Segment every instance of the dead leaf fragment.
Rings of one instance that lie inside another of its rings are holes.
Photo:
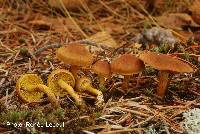
[[[95,34],[88,38],[88,40],[95,42],[98,44],[100,44],[104,46],[113,48],[117,48],[118,46],[116,42],[108,32],[104,31],[103,32],[99,32]]]
[[[200,57],[198,57],[198,62],[200,62]]]
[[[118,33],[116,34],[123,34],[124,32],[123,26],[120,24],[116,24],[115,22],[111,23],[108,23],[108,21],[104,21],[100,23],[105,30],[106,31],[110,33],[114,34]]]
[[[200,1],[196,0],[196,2],[195,0],[191,7],[192,17],[193,20],[198,24],[200,24]]]
[[[32,24],[30,25],[34,26],[34,28],[38,29],[43,28],[44,30],[44,26],[46,30],[51,29],[52,29],[58,32],[62,32],[67,31],[67,29],[77,30],[76,29],[76,27],[69,18],[60,17],[54,18],[49,17],[41,15],[39,15],[32,20],[28,21],[28,24]]]
[[[196,31],[198,32],[194,32],[194,41],[199,43],[200,41],[200,31]]]
[[[173,29],[178,29],[180,30],[183,25],[197,25],[193,20],[190,15],[183,13],[171,13],[169,14],[165,14],[161,16],[155,18],[159,25],[165,26],[165,27]]]
[[[77,9],[83,6],[81,5],[84,4],[88,2],[88,0],[49,0],[48,2],[51,7],[54,7],[59,9],[63,7],[61,6],[65,6],[65,8],[70,9]]]

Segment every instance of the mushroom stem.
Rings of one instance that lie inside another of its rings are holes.
[[[91,93],[92,94],[97,96],[97,100],[96,105],[99,105],[99,107],[101,103],[102,105],[104,101],[102,92],[92,87],[91,80],[87,77],[83,77],[81,78],[77,81],[76,90],[77,88],[77,90],[82,92],[87,91]]]
[[[128,88],[129,81],[130,77],[130,75],[125,75],[122,83],[122,89],[125,90]]]
[[[83,81],[81,85],[81,88],[84,90],[86,90],[92,94],[97,96],[97,101],[95,105],[99,106],[103,106],[102,105],[104,101],[102,92],[92,87],[90,83],[89,84],[88,80],[84,81]]]
[[[156,95],[157,95],[163,98],[166,92],[168,84],[169,84],[169,79],[168,81],[169,73],[166,71],[160,71],[159,74],[159,81],[157,90]]]
[[[91,93],[92,94],[97,96],[97,103],[96,103],[97,105],[102,104],[103,104],[104,101],[102,92],[92,87],[91,80],[87,77],[83,77],[81,78],[77,81],[76,88],[78,91],[82,92],[87,91]]]
[[[79,67],[76,65],[72,65],[70,69],[70,70],[72,73],[76,81],[78,78],[78,73]]]
[[[140,79],[142,75],[142,72],[140,72],[137,78],[136,88],[138,88],[140,85]]]
[[[98,75],[99,81],[99,86],[103,86],[105,82],[105,77],[104,77],[100,75]]]
[[[81,88],[83,88],[89,92],[97,96],[102,95],[102,92],[94,88],[88,83],[85,83],[81,86],[84,86]]]
[[[58,82],[59,86],[69,93],[69,95],[71,95],[74,99],[77,105],[79,105],[83,104],[83,102],[81,98],[79,96],[74,90],[71,86],[61,79],[59,79]]]
[[[58,100],[57,100],[55,95],[51,90],[50,88],[45,85],[41,84],[37,84],[39,85],[27,85],[27,91],[34,92],[32,91],[37,91],[45,93],[47,95],[48,99],[54,106],[58,107],[59,105]]]
[[[91,82],[91,80],[90,79],[86,77],[83,77],[79,79],[77,83],[77,90],[82,92],[86,90],[87,91],[91,93],[92,93],[92,94],[97,96],[102,95],[102,92],[92,87]]]

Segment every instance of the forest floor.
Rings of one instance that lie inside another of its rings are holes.
[[[86,101],[86,107],[82,108],[76,105],[70,96],[59,98],[60,108],[55,108],[46,100],[42,103],[25,103],[16,95],[16,82],[23,74],[30,73],[38,74],[46,84],[49,73],[58,68],[68,69],[68,66],[56,58],[56,48],[73,43],[84,43],[91,52],[96,60],[101,58],[110,61],[115,58],[124,53],[130,53],[137,56],[145,50],[163,53],[173,56],[181,58],[193,64],[198,68],[200,67],[200,48],[199,44],[200,40],[200,1],[185,0],[90,0],[87,4],[83,3],[75,5],[73,9],[63,5],[56,8],[49,5],[47,1],[37,0],[33,1],[19,0],[0,0],[0,133],[82,133],[91,134],[95,133],[110,134],[124,133],[145,134],[173,134],[190,133],[184,126],[185,118],[183,114],[184,113],[200,106],[200,73],[199,69],[193,73],[179,73],[172,75],[172,79],[169,84],[168,91],[163,99],[155,95],[156,89],[158,82],[158,70],[147,65],[145,69],[138,80],[138,74],[130,78],[129,89],[125,90],[120,89],[123,78],[121,75],[113,74],[111,79],[107,80],[103,88],[98,88],[98,76],[89,68],[85,68],[83,72],[92,79],[92,83],[94,87],[102,90],[104,96],[105,104],[98,106],[95,105],[95,97],[86,93],[78,93]],[[55,126],[56,123],[60,125]]]

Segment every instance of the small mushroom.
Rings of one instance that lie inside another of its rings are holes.
[[[45,85],[44,85],[42,80],[38,75],[34,74],[24,74],[17,80],[16,87],[16,92],[20,99],[27,103],[38,102],[42,102],[44,95],[45,93],[47,96],[49,101],[55,106],[59,106],[59,105],[54,93],[52,92],[50,88]]]
[[[110,69],[110,64],[106,61],[102,60],[98,60],[95,64],[92,65],[92,70],[98,75],[99,81],[100,85],[99,83],[100,86],[104,85],[106,78],[109,78],[111,74]]]
[[[62,47],[58,49],[56,55],[58,59],[62,61],[66,64],[70,64],[71,66],[71,71],[75,78],[76,79],[78,78],[77,73],[77,72],[79,68],[79,66],[90,66],[92,64],[93,60],[92,54],[85,48],[86,47],[80,44],[72,44],[70,45],[69,45]]]
[[[90,79],[89,78],[84,76],[84,77],[81,78],[77,81],[76,88],[78,91],[82,92],[86,91],[96,96],[97,96],[97,101],[96,105],[97,103],[101,103],[105,100],[103,100],[103,96],[102,92],[98,90],[93,87],[92,88],[92,83]]]
[[[150,52],[145,52],[139,55],[139,57],[140,59],[152,67],[158,70],[159,70],[159,81],[156,94],[161,97],[163,98],[166,92],[168,85],[170,81],[169,74],[180,73],[188,73],[195,72],[195,71],[197,68],[193,65],[192,64],[185,61],[181,60],[177,58],[171,57],[165,54]]]
[[[142,61],[138,58],[130,54],[124,54],[119,57],[113,60],[111,64],[111,72],[118,74],[124,75],[124,79],[122,85],[122,89],[127,89],[128,87],[129,77],[134,74],[137,74],[143,71],[144,69],[144,65],[143,61]]]
[[[67,94],[67,93],[71,96],[72,96],[75,101],[77,105],[81,105],[85,103],[83,101],[80,97],[74,90],[73,88],[75,84],[75,80],[73,76],[69,71],[62,69],[58,69],[54,71],[49,75],[48,80],[48,85],[56,95],[57,96],[61,96],[61,97]]]

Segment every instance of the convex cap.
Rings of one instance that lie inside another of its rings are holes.
[[[172,57],[165,54],[158,53],[152,52],[145,52],[139,55],[139,57],[140,59],[149,65],[158,70],[169,71],[175,72],[186,73],[195,72],[197,68],[193,65],[192,64],[185,61],[181,60],[177,58]]]
[[[59,48],[56,53],[58,55],[56,55],[58,59],[62,61],[66,64],[81,66],[88,66],[92,64],[93,60],[92,54],[82,45],[80,44],[73,44],[69,45]]]
[[[107,61],[99,60],[92,66],[92,69],[95,73],[103,76],[108,77],[110,76],[110,66],[108,62]]]
[[[124,75],[130,75],[139,73],[144,70],[144,65],[143,61],[142,61],[138,58],[130,54],[124,54],[122,55],[118,58],[114,59],[111,64],[111,72]]]

